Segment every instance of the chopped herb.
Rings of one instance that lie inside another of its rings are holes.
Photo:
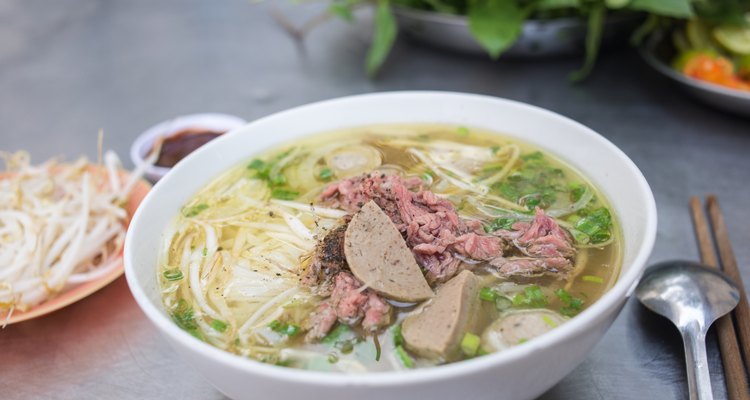
[[[395,346],[401,346],[405,343],[404,342],[403,336],[401,330],[401,324],[396,324],[392,329],[393,338],[393,342]]]
[[[485,301],[494,302],[495,302],[498,296],[496,292],[492,289],[488,287],[484,287],[480,289],[479,295],[480,299]]]
[[[462,136],[467,136],[471,133],[470,132],[469,128],[462,126],[457,129],[457,133]]]
[[[247,165],[247,169],[251,170],[255,178],[268,182],[269,186],[274,187],[281,186],[287,183],[287,178],[281,173],[272,173],[278,163],[286,157],[293,150],[290,149],[275,156],[272,160],[267,162],[260,159],[254,159]]]
[[[411,357],[406,351],[402,345],[398,345],[395,347],[395,351],[397,356],[403,365],[407,368],[413,368],[414,366],[414,361]]]
[[[329,352],[327,359],[329,363],[333,364],[337,363],[339,359],[337,355],[335,353],[331,352],[330,354]]]
[[[542,315],[542,319],[546,324],[552,328],[555,328],[559,325],[553,321],[548,315]]]
[[[183,275],[182,271],[178,268],[174,268],[172,269],[168,269],[163,272],[163,277],[169,281],[175,281],[183,279]]]
[[[529,340],[526,338],[522,338],[518,340],[517,344],[519,344],[519,345],[527,342]]]
[[[183,211],[183,215],[188,218],[194,217],[210,207],[206,204],[199,204],[188,208]]]
[[[258,171],[259,173],[266,170],[266,163],[263,161],[259,159],[254,159],[247,165],[247,169]]]
[[[596,244],[605,242],[610,239],[610,231],[612,224],[611,214],[607,208],[602,207],[590,211],[586,209],[580,211],[579,215],[583,214],[581,219],[575,224],[575,229],[580,231],[589,236],[591,243]]]
[[[434,179],[433,175],[428,171],[426,171],[421,175],[421,179],[426,182],[432,182]]]
[[[602,277],[591,275],[583,275],[581,279],[586,282],[591,282],[601,284],[605,281],[604,280]]]
[[[218,320],[213,320],[211,323],[211,327],[215,330],[222,333],[225,332],[228,326],[226,322]]]
[[[279,320],[275,320],[269,323],[268,327],[275,332],[285,336],[292,337],[296,336],[301,332],[301,328],[298,326],[293,324],[283,323]]]
[[[576,298],[564,289],[561,288],[557,290],[556,289],[555,294],[560,300],[563,304],[563,306],[560,310],[561,314],[568,317],[572,317],[578,314],[581,310],[584,303],[582,299]]]
[[[540,308],[547,306],[548,302],[546,295],[542,291],[540,287],[536,285],[526,286],[523,293],[516,294],[512,299],[512,304],[517,307]]]
[[[319,173],[319,178],[324,181],[326,181],[330,180],[333,176],[333,171],[328,167],[324,167]]]
[[[508,230],[512,229],[512,225],[518,220],[511,218],[496,218],[489,223],[484,226],[485,231],[489,233],[494,232],[500,230]]]
[[[460,343],[460,347],[463,353],[468,357],[472,357],[476,356],[478,350],[481,342],[481,339],[477,335],[470,333],[466,333]]]
[[[349,326],[342,324],[338,324],[335,328],[324,337],[321,342],[339,349],[342,354],[350,354],[354,349],[354,345],[360,341],[356,334]]]
[[[586,192],[586,186],[580,183],[572,183],[567,187],[569,187],[570,199],[572,203],[578,202]]]
[[[343,339],[345,340],[350,339],[354,337],[354,332],[346,325],[342,324],[338,324],[335,328],[326,335],[321,341],[323,343],[332,345],[339,341]]]
[[[202,250],[202,256],[205,257],[206,257],[208,253],[208,250],[205,246]]]
[[[559,194],[568,191],[564,173],[561,169],[551,166],[540,151],[521,155],[521,165],[501,181],[492,185],[492,190],[503,197],[524,206],[531,211],[536,207],[546,208],[556,203]]]
[[[497,153],[501,148],[501,146],[497,145],[494,145],[490,146],[490,149],[493,154]]]
[[[480,346],[477,352],[477,356],[482,356],[490,354],[491,353]]]
[[[285,189],[279,188],[274,188],[271,193],[271,197],[274,198],[284,200],[293,200],[299,196],[299,192],[292,190]]]
[[[180,299],[171,316],[176,325],[189,333],[193,336],[201,340],[204,340],[204,338],[194,317],[194,311],[184,299]]]

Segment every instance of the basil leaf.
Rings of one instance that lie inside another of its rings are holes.
[[[606,13],[606,8],[601,4],[597,4],[591,11],[588,17],[588,28],[586,38],[586,51],[584,63],[581,68],[570,75],[570,79],[575,82],[581,81],[589,75],[595,64],[600,46],[603,32]]]
[[[493,59],[497,58],[516,41],[521,32],[526,15],[518,6],[516,0],[487,0],[477,2],[470,7],[468,14],[470,31],[474,37]]]
[[[659,15],[680,18],[691,18],[694,14],[690,0],[632,0],[628,7],[635,10],[645,11],[651,13]]]
[[[391,49],[397,33],[397,27],[390,8],[389,0],[379,0],[377,5],[375,17],[375,29],[373,37],[373,41],[367,56],[366,65],[366,70],[369,75],[374,75],[383,63]]]

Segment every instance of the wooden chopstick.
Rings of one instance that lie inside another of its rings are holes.
[[[715,196],[711,195],[707,199],[706,207],[710,218],[716,243],[724,273],[732,279],[739,288],[740,294],[740,301],[733,313],[736,321],[736,325],[739,342],[745,357],[745,365],[748,371],[750,371],[750,309],[742,280],[732,248],[724,217],[718,202]]]
[[[716,321],[717,333],[726,381],[728,396],[729,400],[745,400],[750,399],[750,394],[737,338],[734,324],[730,313]],[[711,267],[718,269],[719,265],[714,249],[708,224],[699,199],[691,196],[690,203],[690,210],[694,224],[694,228],[700,252],[702,262]]]

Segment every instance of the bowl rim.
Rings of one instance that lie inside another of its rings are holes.
[[[554,112],[522,102],[486,95],[441,91],[397,91],[355,95],[320,101],[292,108],[258,119],[211,142],[194,153],[207,151],[216,146],[221,146],[224,140],[251,126],[271,120],[289,118],[303,110],[334,107],[350,102],[379,98],[413,98],[427,99],[437,97],[459,102],[462,98],[493,102],[500,107],[505,106],[524,109],[530,112],[546,116],[583,132],[593,141],[617,154],[624,167],[638,183],[640,189],[643,193],[642,216],[645,227],[640,247],[636,250],[632,265],[602,297],[577,316],[551,332],[509,349],[474,359],[430,368],[410,370],[353,374],[300,370],[266,364],[225,351],[195,338],[172,322],[160,307],[150,301],[145,291],[139,284],[134,265],[129,254],[134,251],[131,236],[137,231],[133,229],[128,231],[125,244],[125,272],[128,284],[137,303],[146,315],[162,332],[181,346],[228,367],[265,378],[310,385],[334,387],[409,385],[468,375],[501,364],[509,363],[520,359],[533,352],[554,346],[588,329],[605,318],[632,294],[643,271],[653,248],[656,236],[657,212],[653,194],[644,176],[634,163],[625,153],[604,137],[580,123]],[[134,226],[140,225],[140,216],[159,193],[158,183],[144,201],[133,218]],[[187,165],[192,154],[180,166]],[[249,150],[248,157],[253,155]]]

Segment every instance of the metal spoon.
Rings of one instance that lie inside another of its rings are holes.
[[[719,271],[691,261],[668,261],[651,266],[645,273],[636,290],[636,295],[644,306],[672,321],[681,333],[685,347],[690,400],[706,400],[713,399],[707,361],[705,337],[709,327],[715,320],[731,311],[739,302],[739,291],[732,281]]]

